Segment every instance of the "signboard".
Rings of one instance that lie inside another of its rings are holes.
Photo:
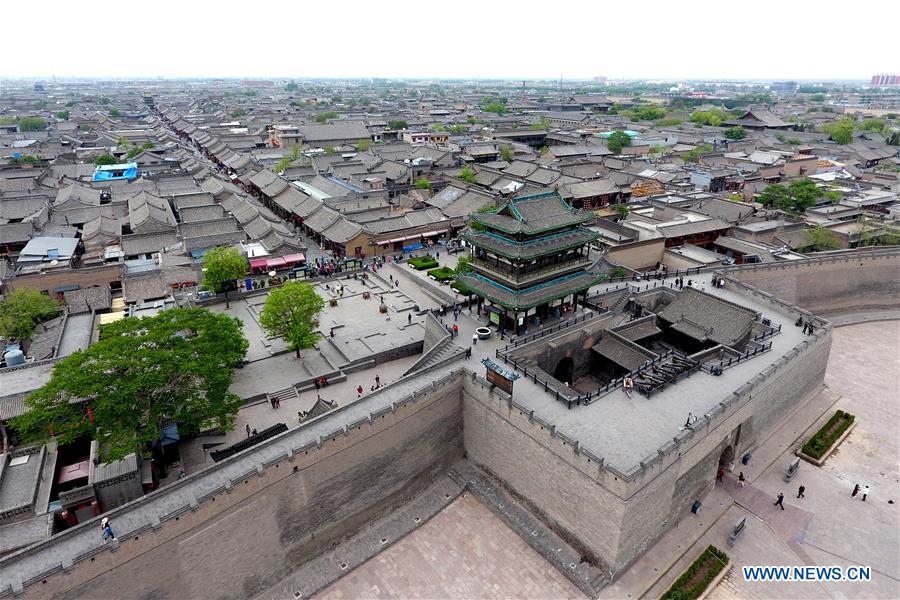
[[[496,386],[511,396],[513,389],[513,382],[520,377],[518,374],[507,370],[498,365],[488,358],[486,358],[481,361],[485,366],[487,370],[487,381]]]
[[[497,325],[500,325],[500,314],[496,312],[491,311],[490,313],[489,311],[489,321]]]

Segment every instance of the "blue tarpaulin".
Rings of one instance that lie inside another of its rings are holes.
[[[108,165],[101,165],[96,167],[93,177],[93,181],[103,181],[127,179],[135,179],[138,175],[138,165],[134,162],[129,163]]]

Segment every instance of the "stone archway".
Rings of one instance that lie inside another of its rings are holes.
[[[571,386],[574,384],[573,377],[574,379],[574,361],[572,357],[567,356],[560,359],[555,368],[553,374],[554,378],[562,382],[567,383]]]
[[[729,445],[724,448],[721,454],[719,459],[718,466],[727,469],[734,463],[735,457],[735,451],[733,445]]]

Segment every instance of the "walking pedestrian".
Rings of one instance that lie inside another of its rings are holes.
[[[865,485],[862,489],[862,501],[866,501],[867,496],[869,493],[869,485]]]
[[[359,398],[361,398],[362,395],[364,390],[363,389],[363,388],[360,384],[357,389],[358,397]]]
[[[275,397],[270,397],[270,404],[272,409],[276,408],[275,407],[275,401],[276,403]]]
[[[745,477],[742,471],[740,473],[739,471],[738,483],[740,487],[744,487],[745,483]]]
[[[380,387],[380,379],[379,375],[376,374],[375,378],[375,382],[376,388],[379,387]]]
[[[245,428],[246,430],[247,437],[250,437],[251,433],[251,428],[249,424],[247,424]],[[858,486],[857,487],[858,489]]]
[[[465,355],[465,359],[468,360],[471,356],[472,351],[472,347],[471,346],[467,348],[466,347]]]
[[[723,483],[724,479],[725,471],[724,467],[720,467],[718,470],[716,480]]]
[[[408,313],[408,324],[411,324],[412,318],[412,314],[410,313]]]
[[[851,497],[854,498],[856,497],[860,490],[860,486],[857,482],[854,487],[851,494]]]
[[[333,338],[335,337],[335,334],[333,326],[331,329],[330,327],[330,337]]]
[[[783,504],[784,494],[779,492],[776,502],[772,505],[776,506],[780,506],[782,510],[785,510]]]
[[[476,333],[473,333],[472,338],[472,344],[473,346],[477,344],[478,336]]]
[[[797,499],[805,497],[805,493],[804,495],[805,490],[805,486],[801,485],[799,487]]]
[[[106,541],[117,541],[117,538],[115,537],[108,518],[104,517],[101,522],[100,528],[102,538]]]
[[[458,325],[454,323],[453,328],[452,326],[453,336],[454,338],[458,336],[459,330]]]

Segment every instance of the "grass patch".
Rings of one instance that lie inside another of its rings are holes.
[[[417,270],[433,269],[439,266],[438,261],[432,257],[428,256],[421,256],[414,258],[408,260],[409,265]]]
[[[438,281],[443,282],[453,278],[455,274],[455,270],[445,266],[443,267],[437,268],[427,271],[427,274],[432,277]]]
[[[709,545],[700,556],[673,584],[659,600],[692,600],[698,598],[706,589],[712,581],[727,565],[729,561],[727,554],[713,546]]]
[[[835,414],[830,418],[826,424],[803,445],[802,452],[808,456],[817,459],[821,458],[831,446],[850,426],[855,421],[855,416],[838,409]]]

